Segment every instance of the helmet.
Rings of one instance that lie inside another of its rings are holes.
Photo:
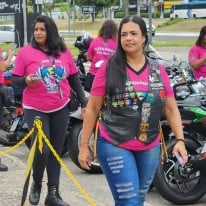
[[[84,35],[78,36],[77,36],[74,46],[81,50],[82,51],[87,51],[92,40],[93,40],[93,36],[92,38],[91,34],[87,33],[82,34]]]

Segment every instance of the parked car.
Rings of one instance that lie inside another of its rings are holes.
[[[149,33],[150,32],[149,29],[149,19],[148,18],[144,18],[145,24],[146,22],[147,32]],[[156,30],[155,24],[154,26],[152,23],[152,30],[151,28],[152,32],[152,36],[155,36]]]
[[[0,25],[0,42],[3,43],[8,43],[15,42],[15,26],[13,25]]]

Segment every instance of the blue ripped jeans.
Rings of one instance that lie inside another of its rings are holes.
[[[144,151],[131,151],[117,147],[112,144],[103,138],[99,136],[97,143],[97,156],[108,183],[113,196],[115,202],[115,206],[143,206],[145,201],[146,195],[153,180],[154,175],[159,161],[160,149],[159,143],[155,148]]]

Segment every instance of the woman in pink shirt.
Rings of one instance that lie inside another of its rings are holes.
[[[86,91],[90,92],[94,77],[96,74],[101,64],[102,63],[107,60],[112,56],[115,51],[117,44],[117,30],[118,30],[117,26],[113,20],[108,19],[104,22],[99,31],[98,37],[92,40],[92,41],[87,52],[87,59],[92,62],[91,63],[87,76],[84,88]]]
[[[69,118],[69,111],[68,104],[70,100],[71,86],[77,94],[83,110],[86,106],[87,102],[78,74],[78,70],[75,64],[71,53],[59,35],[57,27],[54,21],[49,16],[40,16],[34,21],[33,28],[33,37],[30,45],[25,46],[19,50],[15,63],[15,67],[13,71],[12,82],[14,85],[25,87],[23,94],[23,105],[26,121],[28,122],[29,128],[33,128],[33,122],[36,116],[40,117],[43,123],[42,126],[46,136],[49,138],[50,142],[58,154],[61,155],[62,149],[65,141]],[[33,166],[33,180],[30,191],[29,202],[33,205],[38,205],[40,196],[44,171],[46,170],[47,174],[47,179],[48,192],[45,201],[45,205],[50,206],[68,206],[70,205],[63,201],[59,194],[60,163],[59,163],[44,143],[43,153],[36,151]]]
[[[190,64],[193,69],[193,72],[196,79],[198,79],[201,77],[202,77],[206,78],[206,26],[203,26],[200,31],[200,33],[197,40],[196,41],[195,45],[193,45],[189,51],[188,58],[188,60]]]
[[[94,79],[90,97],[84,118],[80,150],[78,158],[82,167],[86,169],[90,169],[91,163],[88,143],[95,126],[97,118],[99,121],[99,131],[97,141],[97,156],[102,169],[108,182],[116,206],[124,206],[128,205],[143,206],[145,201],[146,195],[152,181],[159,161],[160,151],[160,144],[159,123],[163,110],[177,139],[172,153],[179,153],[182,157],[185,165],[188,159],[184,141],[184,137],[180,115],[174,96],[169,79],[164,67],[157,62],[148,58],[143,50],[148,40],[146,25],[143,19],[137,16],[128,16],[123,19],[120,24],[118,34],[118,45],[116,51],[112,57],[101,66]]]

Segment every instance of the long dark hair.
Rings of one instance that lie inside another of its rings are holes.
[[[203,41],[204,37],[206,34],[206,26],[203,26],[200,31],[200,33],[196,42],[196,45],[201,46],[203,46]]]
[[[107,19],[109,20],[105,20],[100,29],[98,33],[98,36],[101,37],[106,40],[107,39],[113,39],[117,38],[118,28],[116,24],[113,20]]]
[[[34,33],[35,25],[40,22],[45,24],[45,28],[47,33],[47,37],[46,44],[48,47],[49,52],[48,50],[49,55],[54,55],[55,57],[59,57],[60,53],[66,51],[66,46],[63,40],[60,36],[56,25],[52,18],[51,18],[47,16],[41,15],[37,17],[33,24],[32,28],[32,32]],[[34,37],[32,36],[31,44],[34,48],[39,49],[41,49],[40,48],[39,44],[35,41]]]
[[[123,19],[120,23],[118,33],[118,45],[116,51],[112,57],[109,60],[107,64],[106,78],[107,86],[106,90],[107,94],[111,97],[117,90],[122,91],[124,90],[126,78],[126,61],[127,63],[125,52],[122,47],[121,42],[121,36],[122,28],[123,24],[130,22],[133,22],[139,25],[141,31],[143,36],[145,36],[145,42],[144,46],[146,46],[148,39],[147,31],[145,22],[141,17],[137,16],[133,15],[135,16],[128,16]]]

